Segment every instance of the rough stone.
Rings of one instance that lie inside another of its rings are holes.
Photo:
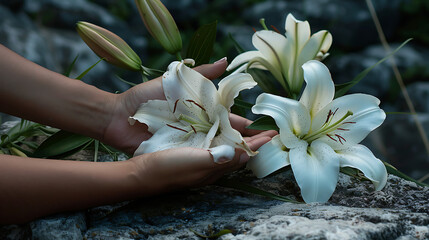
[[[30,223],[32,235],[32,240],[56,240],[60,239],[67,240],[78,240],[82,239],[82,232],[86,231],[86,224],[85,217],[84,213],[75,213],[75,214],[55,216],[50,217],[37,220]]]

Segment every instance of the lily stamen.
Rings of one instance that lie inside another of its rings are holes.
[[[341,125],[345,123],[341,122],[343,121],[348,117],[353,115],[353,112],[349,111],[340,119],[336,122],[334,124],[330,125],[331,120],[332,122],[333,117],[336,113],[338,109],[338,108],[333,112],[330,110],[329,109],[328,115],[328,119],[331,119],[327,122],[325,122],[320,130],[314,133],[306,135],[301,139],[305,140],[310,143],[311,142],[316,139],[319,138],[320,135],[325,134],[326,136],[326,134],[335,130]],[[350,123],[356,123],[354,122],[347,122]]]
[[[333,138],[330,134],[326,134],[326,136],[327,136],[334,141],[337,142],[337,140]]]
[[[173,113],[175,113],[179,99],[178,98],[175,102],[174,106]]]
[[[193,100],[187,100],[185,101],[190,102],[194,104],[200,108],[204,111],[206,111],[206,109],[199,104]]]
[[[273,25],[270,25],[271,28],[276,32],[280,34],[281,34],[279,30]]]
[[[346,139],[343,137],[337,134],[334,135],[338,138],[338,139],[341,144],[343,144],[342,140],[343,141],[346,142]]]
[[[183,131],[187,133],[189,132],[185,130],[175,126],[168,124],[166,124],[167,126],[178,130]]]

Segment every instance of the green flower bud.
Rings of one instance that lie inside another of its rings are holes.
[[[77,31],[81,37],[85,42],[93,51],[95,53],[106,61],[116,66],[130,70],[136,71],[140,71],[142,67],[142,62],[138,55],[137,55],[125,41],[115,34],[103,28],[93,24],[86,22],[79,21],[77,24]]]
[[[146,27],[150,33],[162,46],[165,50],[171,54],[176,54],[181,51],[182,47],[182,42],[181,38],[180,33],[175,22],[173,18],[165,6],[161,2],[160,0],[135,0],[138,9],[140,13],[142,19]]]

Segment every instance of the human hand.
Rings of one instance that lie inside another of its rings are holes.
[[[101,140],[110,145],[131,154],[135,151],[142,141],[149,139],[152,135],[145,124],[136,124],[132,126],[128,123],[128,117],[133,115],[140,105],[142,103],[155,99],[165,99],[163,91],[161,78],[158,78],[134,87],[123,93],[115,96],[113,103],[114,105],[113,111],[109,125],[105,128],[103,137]],[[225,70],[227,66],[227,60],[222,60],[212,64],[208,64],[197,67],[195,69],[208,78],[213,79],[219,77]],[[230,117],[232,127],[238,130],[244,136],[253,136],[262,132],[248,129],[245,127],[250,125],[251,121],[236,115],[231,114]]]
[[[207,185],[214,182],[225,174],[239,169],[243,167],[250,158],[242,149],[235,149],[235,154],[234,158],[227,162],[222,164],[215,163],[212,156],[208,150],[187,147],[185,148],[176,148],[140,155],[130,159],[135,165],[137,179],[142,191],[141,197],[166,192],[192,187],[197,187]],[[253,137],[246,137],[245,139],[251,149],[255,151],[261,146],[270,140],[275,131],[268,131]]]

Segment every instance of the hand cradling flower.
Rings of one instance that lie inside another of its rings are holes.
[[[239,132],[232,128],[229,119],[230,108],[241,90],[252,88],[257,84],[249,74],[235,74],[221,80],[218,90],[212,82],[185,64],[195,64],[191,58],[180,62],[176,61],[170,64],[167,71],[161,79],[166,100],[151,100],[142,104],[135,114],[129,118],[130,124],[134,124],[136,120],[147,125],[150,132],[154,134],[149,140],[142,142],[134,155],[138,155],[178,147],[191,147],[209,149],[217,162],[225,153],[230,160],[234,153],[234,148],[241,148],[251,156],[256,155],[248,146]]]
[[[283,167],[291,165],[294,176],[300,188],[303,199],[307,202],[326,202],[334,192],[338,179],[340,167],[350,167],[358,169],[372,182],[377,190],[382,189],[386,183],[387,177],[386,169],[382,162],[374,156],[370,150],[364,146],[359,144],[370,132],[382,124],[386,115],[378,106],[380,102],[377,98],[364,94],[351,94],[333,100],[335,89],[328,68],[319,61],[311,60],[303,65],[304,78],[307,84],[299,101],[264,93],[258,97],[252,111],[256,114],[262,114],[270,116],[276,121],[281,133],[259,149],[259,154],[251,159],[248,163],[248,168],[252,170],[258,178],[264,177]]]

